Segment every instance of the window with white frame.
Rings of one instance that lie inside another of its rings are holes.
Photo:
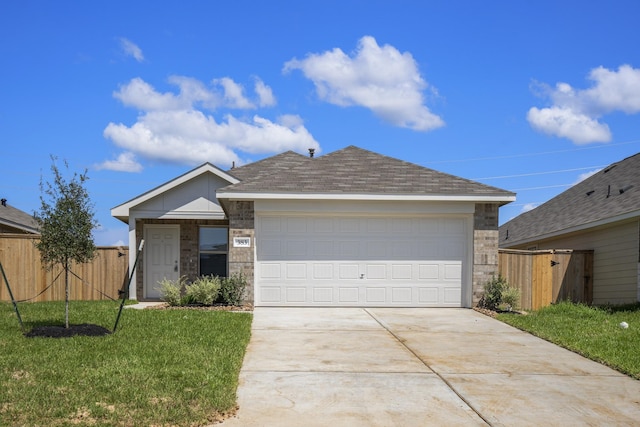
[[[224,227],[200,227],[199,232],[199,275],[210,275],[222,277],[227,277],[228,241],[228,228]]]

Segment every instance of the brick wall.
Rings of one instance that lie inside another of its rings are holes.
[[[498,211],[499,205],[486,203],[488,204],[476,204],[474,216],[474,253],[472,287],[472,305],[476,306],[484,292],[484,285],[492,279],[498,272]]]
[[[150,219],[138,219],[136,222],[136,244],[138,245],[144,235],[144,224],[178,224],[180,228],[180,275],[186,277],[187,281],[192,281],[199,276],[199,227],[204,226],[222,226],[227,227],[229,222],[225,220],[198,220],[194,219],[176,220]],[[138,300],[144,300],[143,280],[144,274],[144,262],[140,258],[136,271],[136,295]]]
[[[254,260],[255,246],[254,203],[251,201],[230,201],[227,207],[227,212],[229,219],[229,233],[230,237],[229,258],[229,275],[242,274],[245,278],[247,282],[245,297],[246,302],[253,303],[254,299]],[[249,237],[251,242],[250,247],[233,247],[233,237]]]

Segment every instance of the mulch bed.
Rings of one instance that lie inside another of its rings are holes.
[[[245,312],[249,312],[253,311],[253,305],[249,304],[238,306],[234,306],[218,304],[210,305],[212,306],[198,305],[172,306],[166,303],[156,305],[145,308],[147,310],[191,310],[214,311],[226,311]]]
[[[62,326],[54,326],[50,325],[34,327],[31,331],[27,332],[25,336],[30,338],[35,337],[62,338],[66,338],[76,336],[104,336],[112,333],[111,331],[101,326],[93,324],[81,324],[77,325],[69,325],[69,329]]]

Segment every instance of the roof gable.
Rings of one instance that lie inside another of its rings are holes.
[[[130,210],[142,205],[151,203],[153,199],[165,194],[169,193],[174,189],[198,178],[205,174],[211,174],[232,185],[240,181],[226,172],[209,163],[205,163],[178,177],[122,204],[111,209],[111,215],[125,222],[128,221]]]
[[[640,153],[613,164],[575,185],[549,201],[530,211],[522,214],[501,226],[499,241],[502,246],[512,246],[540,239],[629,217],[640,216]]]
[[[292,162],[289,168],[274,168],[265,180],[265,174],[259,174],[219,190],[218,197],[239,193],[314,194],[367,195],[462,196],[496,196],[506,202],[514,199],[515,195],[510,192],[430,169],[408,162],[386,156],[353,146],[345,148],[314,159],[305,158],[305,161]]]

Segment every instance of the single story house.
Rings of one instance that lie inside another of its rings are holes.
[[[593,303],[597,305],[633,303],[640,300],[640,153],[607,167],[536,208],[517,217],[502,225],[499,230],[500,247],[514,249],[586,249],[594,251],[593,270]]]
[[[130,266],[142,238],[145,242],[138,270],[130,289],[131,299],[152,300],[160,298],[156,283],[163,278],[175,279],[181,275],[191,279],[203,274],[226,275],[241,273],[248,279],[247,300],[257,306],[341,306],[470,307],[481,298],[484,284],[497,272],[498,231],[498,207],[516,199],[513,193],[352,146],[321,156],[305,156],[290,151],[226,171],[207,163],[112,209],[111,214],[129,225]]]
[[[33,216],[8,204],[7,198],[2,198],[0,201],[0,233],[34,234],[40,234],[39,225]]]

